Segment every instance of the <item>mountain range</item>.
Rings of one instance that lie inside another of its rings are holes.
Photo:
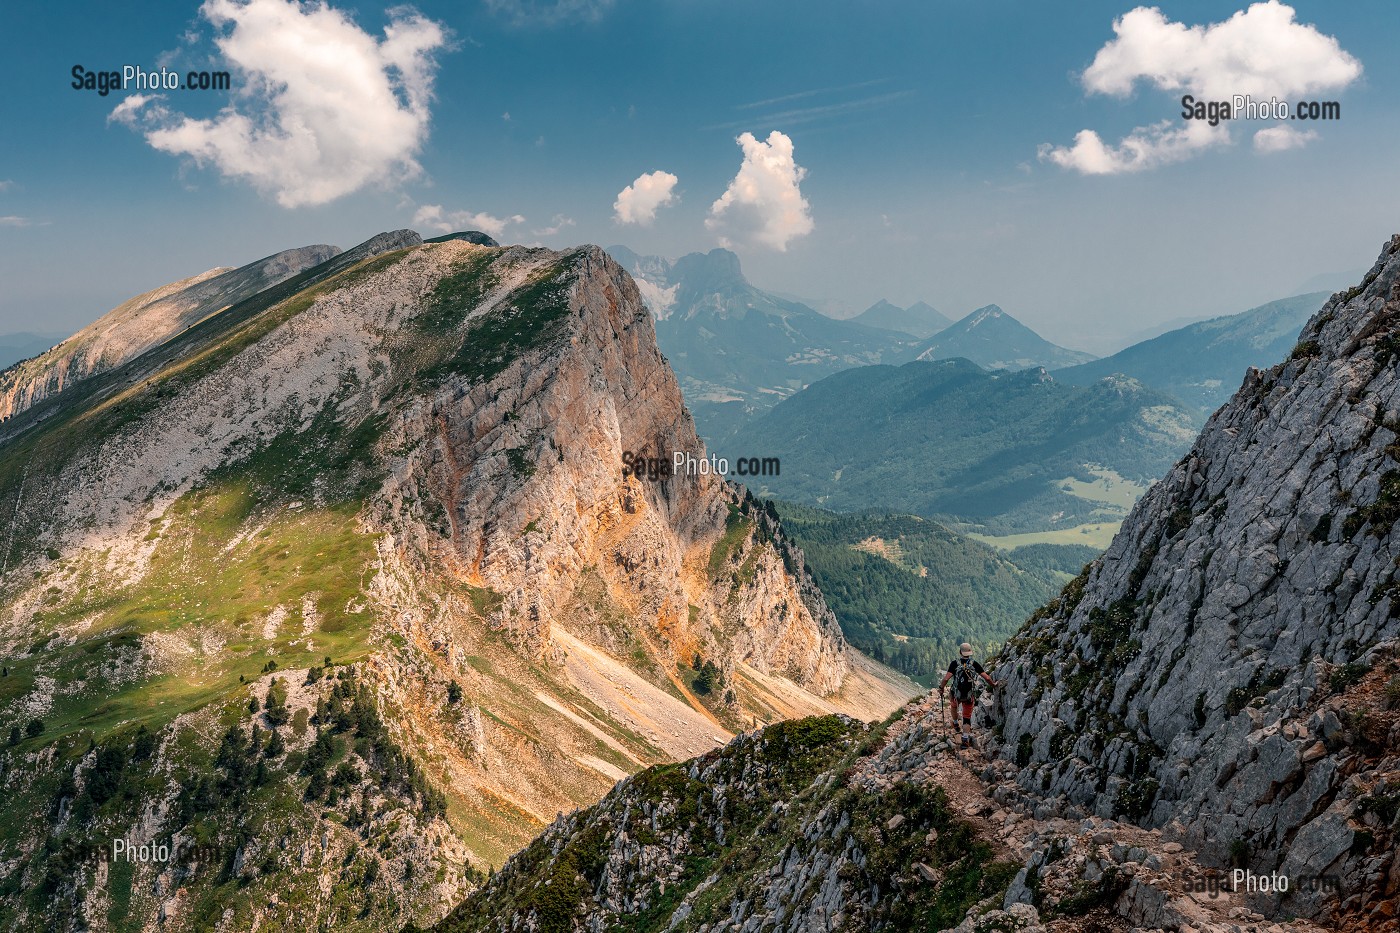
[[[1328,293],[1317,292],[1278,300],[1241,313],[1193,323],[1129,347],[1113,355],[1055,371],[1056,379],[1084,386],[1112,374],[1124,374],[1167,393],[1195,409],[1202,420],[1231,397],[1250,367],[1267,367],[1291,351],[1302,325],[1330,297]]]
[[[976,704],[988,756],[954,742],[941,704],[926,696],[874,728],[835,716],[767,727],[685,764],[656,768],[620,783],[598,805],[562,816],[439,924],[440,931],[569,929],[579,917],[596,929],[664,930],[1138,930],[1394,932],[1400,879],[1400,587],[1396,580],[1400,494],[1399,374],[1400,236],[1394,237],[1359,286],[1334,296],[1309,320],[1288,358],[1250,376],[1208,423],[1192,448],[1136,506],[1111,547],[1030,619],[990,668],[1005,685]]]
[[[702,753],[757,725],[834,710],[879,720],[915,693],[914,685],[856,653],[844,639],[801,554],[766,508],[714,476],[632,473],[628,453],[704,452],[633,280],[598,247],[555,252],[392,231],[259,289],[213,286],[224,272],[162,290],[162,295],[210,295],[206,302],[145,300],[119,308],[122,355],[92,353],[82,379],[53,377],[80,356],[56,356],[25,372],[34,390],[0,427],[0,496],[8,511],[0,555],[0,715],[13,726],[0,755],[0,927],[7,929],[395,929],[434,921],[559,813],[592,803],[629,772]],[[175,852],[170,861],[110,859],[113,840]]]
[[[859,323],[907,334],[920,340],[926,339],[950,326],[954,322],[922,300],[903,309],[881,298],[874,305],[850,319]]]
[[[639,256],[622,246],[608,250],[633,276],[656,320],[657,340],[677,374],[701,435],[711,442],[730,433],[750,418],[814,381],[844,369],[881,362],[913,342],[910,336],[860,323],[829,318],[800,303],[779,298],[751,285],[743,276],[737,255],[726,249],[687,254],[673,262],[657,256]]]
[[[993,373],[963,359],[856,368],[824,379],[775,407],[716,448],[727,457],[778,457],[781,474],[750,481],[761,494],[842,511],[885,509],[979,525],[995,534],[1070,528],[1095,519],[1113,521],[1123,516],[1093,495],[1066,493],[1061,487],[1096,482],[1095,469],[1117,481],[1150,481],[1165,472],[1195,436],[1192,416],[1164,394],[1127,378],[1113,377],[1083,388],[1062,382],[1042,369]]]

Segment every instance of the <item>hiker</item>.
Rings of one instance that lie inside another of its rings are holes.
[[[970,644],[964,642],[960,647],[958,658],[951,662],[939,686],[940,699],[950,679],[954,681],[956,704],[952,715],[956,721],[960,705],[962,721],[962,747],[972,747],[971,722],[977,676],[982,677],[994,690],[998,685],[984,670],[980,664],[972,658],[973,650]]]

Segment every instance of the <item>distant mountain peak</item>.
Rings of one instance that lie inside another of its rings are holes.
[[[927,303],[919,301],[904,309],[882,297],[876,303],[852,319],[859,323],[907,334],[920,339],[926,339],[953,324],[950,320]]]
[[[959,356],[966,358],[985,368],[1018,370],[1045,367],[1054,369],[1076,364],[1065,361],[1087,362],[1095,359],[1092,355],[1058,346],[1048,341],[996,304],[989,304],[973,311],[960,320],[930,338],[916,350],[913,359],[928,360]]]
[[[743,274],[739,257],[732,251],[722,248],[715,248],[707,253],[695,252],[684,255],[675,261],[673,268],[674,276],[678,278],[687,275],[701,274],[710,277],[719,277],[743,280]]]
[[[1005,312],[1002,308],[995,304],[990,304],[972,312],[955,325],[970,330],[989,320],[1005,319],[1015,324],[1023,326],[1020,321]]]

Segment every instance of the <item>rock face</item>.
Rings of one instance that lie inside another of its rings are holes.
[[[769,514],[745,493],[709,475],[624,472],[628,454],[705,456],[632,280],[597,247],[566,252],[481,246],[459,238],[429,245],[405,230],[383,235],[211,316],[137,357],[48,397],[0,430],[0,497],[8,512],[0,549],[0,718],[23,726],[0,751],[7,796],[0,803],[0,928],[87,929],[110,923],[169,928],[354,925],[373,930],[438,919],[488,865],[499,864],[559,812],[590,804],[630,771],[712,749],[755,719],[846,707],[838,688],[871,684],[867,661],[859,669],[802,561]],[[118,871],[84,855],[120,836],[154,844],[195,838],[214,858]]]
[[[125,363],[213,313],[336,256],[342,251],[336,246],[318,245],[286,250],[236,269],[216,268],[132,298],[54,348],[34,358],[19,363],[0,374],[0,421],[12,417],[43,399],[82,379]]]
[[[410,451],[393,478],[390,509],[396,513],[430,501],[450,523],[446,539],[436,538],[421,524],[420,552],[439,570],[503,594],[500,617],[507,628],[538,654],[546,652],[554,626],[566,628],[578,582],[589,569],[601,578],[610,601],[654,622],[650,637],[672,663],[701,653],[783,674],[824,694],[838,689],[848,669],[839,628],[817,592],[787,573],[780,551],[755,540],[762,532],[747,503],[715,476],[677,474],[656,480],[624,474],[629,454],[670,463],[675,452],[703,460],[703,450],[673,374],[656,347],[653,327],[631,279],[600,250],[572,255],[561,273],[518,250],[492,266],[519,262],[520,274],[556,275],[559,307],[558,319],[541,322],[535,345],[490,381],[452,381],[433,398],[408,406],[388,442]]]
[[[1290,875],[1294,884],[1286,896],[1261,898],[1265,912],[1353,920],[1372,930],[1390,921],[1400,883],[1394,840],[1400,773],[1396,644],[1400,631],[1400,536],[1400,368],[1400,243],[1395,237],[1360,286],[1335,296],[1309,321],[1289,359],[1266,371],[1251,370],[1235,397],[1211,418],[1191,452],[1140,501],[1110,548],[1006,646],[996,674],[1008,681],[1002,697],[1001,755],[1021,765],[1020,794],[1062,810],[1120,817],[1172,830],[1207,861]]]

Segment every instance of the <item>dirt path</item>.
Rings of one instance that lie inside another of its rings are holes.
[[[930,694],[910,704],[904,717],[889,728],[882,750],[858,762],[851,782],[874,792],[906,780],[942,786],[954,809],[1005,859],[1039,868],[1039,902],[1042,908],[1116,877],[1123,890],[1109,907],[1095,911],[1093,916],[1044,920],[1044,929],[1051,931],[1160,929],[1204,931],[1208,933],[1322,933],[1322,929],[1307,921],[1271,922],[1252,912],[1243,895],[1232,890],[1228,877],[1198,863],[1195,853],[1163,838],[1161,832],[1102,818],[1041,820],[1013,805],[1000,803],[988,794],[989,789],[1013,781],[1016,769],[1010,762],[990,760],[978,750],[957,748],[946,710],[940,710],[937,696]],[[1010,895],[1030,903],[1024,876],[1013,883]]]

